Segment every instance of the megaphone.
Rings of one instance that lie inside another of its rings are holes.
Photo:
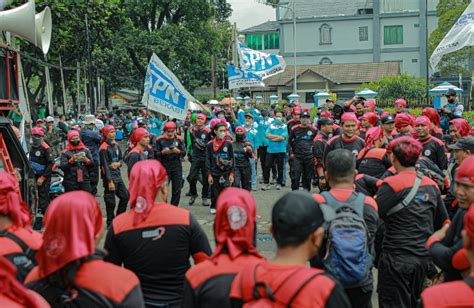
[[[23,5],[10,10],[0,12],[0,31],[6,31],[11,32],[25,39],[42,49],[44,55],[48,52],[51,40],[52,24],[51,13],[49,7],[47,7],[41,12],[35,15],[35,5],[34,1],[29,1]]]

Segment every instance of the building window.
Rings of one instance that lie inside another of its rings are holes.
[[[418,61],[418,59],[412,59],[412,63],[417,63]]]
[[[261,50],[263,49],[262,38],[262,34],[247,34],[246,36],[247,46],[251,49],[257,50]]]
[[[402,25],[398,25],[396,26],[385,26],[384,29],[384,44],[387,45],[399,44],[403,44],[403,27]]]
[[[319,28],[320,32],[320,44],[331,44],[331,32],[332,28],[327,24],[324,24]]]
[[[334,63],[327,57],[325,57],[321,59],[319,63],[322,64],[330,64]]]
[[[279,33],[277,32],[275,33],[268,33],[264,34],[264,49],[279,49]]]
[[[359,41],[368,41],[368,26],[363,26],[365,27],[359,27]]]

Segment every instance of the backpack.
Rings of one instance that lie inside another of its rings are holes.
[[[329,192],[322,192],[321,194],[326,201],[326,205],[332,208],[335,212],[335,218],[330,222],[326,232],[327,243],[326,254],[322,260],[326,270],[330,273],[345,287],[357,286],[365,281],[370,273],[373,263],[373,256],[369,253],[368,236],[368,230],[365,222],[363,216],[365,196],[364,194],[354,192],[346,202],[337,201]]]
[[[36,265],[36,261],[35,257],[36,251],[30,248],[24,241],[14,234],[6,230],[0,230],[0,237],[5,237],[11,240],[17,244],[21,248],[23,252],[23,256],[14,256],[12,260],[10,260],[15,266],[17,269],[17,279],[21,282],[23,282],[27,275]]]
[[[246,268],[242,271],[241,286],[242,292],[243,308],[266,308],[289,307],[303,288],[312,280],[317,276],[324,273],[324,271],[314,269],[302,268],[297,269],[282,283],[273,291],[268,285],[263,282],[257,281],[257,270],[260,264],[256,264]],[[251,286],[251,288],[243,288],[244,284],[246,286]],[[284,292],[277,292],[281,290]]]

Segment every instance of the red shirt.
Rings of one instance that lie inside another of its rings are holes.
[[[428,308],[441,308],[456,307],[460,308],[465,307],[474,307],[474,288],[470,286],[464,281],[455,281],[434,286],[427,289],[422,293],[421,298],[422,296],[423,307]],[[474,273],[469,276],[474,280]]]

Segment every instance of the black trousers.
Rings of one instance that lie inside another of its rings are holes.
[[[191,163],[190,172],[189,171],[188,181],[190,186],[190,190],[189,192],[191,196],[197,196],[197,184],[200,173],[202,177],[202,193],[201,198],[209,198],[209,185],[207,179],[207,175],[205,165],[205,159],[193,159]]]
[[[345,289],[345,291],[347,295],[352,307],[363,308],[370,308],[372,307],[371,298],[372,298],[373,286],[368,286],[366,287],[359,287],[347,289]]]
[[[232,186],[244,189],[250,191],[251,191],[251,168],[250,166],[242,167],[237,167],[237,165],[234,169],[234,182]]]
[[[97,188],[99,180],[99,162],[97,161],[93,161],[92,167],[89,174],[90,178],[90,182],[91,192],[94,196],[97,194]]]
[[[264,182],[265,184],[269,184],[270,178],[270,170],[276,167],[277,171],[277,184],[283,185],[283,166],[285,158],[286,153],[267,153],[265,161],[266,163],[265,167],[263,170]]]
[[[179,206],[180,199],[182,186],[183,186],[183,175],[181,162],[178,163],[180,164],[174,164],[169,166],[165,166],[165,168],[167,172],[169,181],[172,189],[171,190],[171,197],[170,204],[177,206]]]
[[[229,179],[229,174],[225,174],[227,175],[219,176],[212,176],[213,180],[213,184],[211,186],[211,208],[215,210],[216,204],[216,202],[219,195],[222,191],[225,188],[230,186]]]
[[[428,276],[430,265],[430,259],[421,257],[402,255],[390,255],[386,253],[382,253],[378,268],[378,289],[379,307],[383,308],[385,307],[402,308],[417,307],[417,303],[423,289],[424,280]]]
[[[265,171],[268,151],[268,146],[260,146],[258,149],[258,155],[261,163],[262,173],[263,175]],[[277,166],[278,165],[274,164],[271,166],[272,176],[273,174],[273,179],[276,179],[277,177]]]
[[[292,185],[292,190],[298,190],[300,185],[300,180],[301,180],[303,188],[308,191],[312,190],[311,189],[312,172],[313,162],[311,158],[305,159],[295,157],[293,160],[293,173],[292,182],[291,187]]]
[[[115,216],[120,214],[126,211],[129,197],[129,194],[127,188],[122,181],[114,182],[115,188],[114,192],[109,190],[108,184],[105,180],[103,184],[104,186],[104,200],[106,208],[107,222],[107,226],[111,226],[110,225]],[[118,207],[115,213],[116,203],[116,198],[117,196],[119,199]]]
[[[73,184],[64,183],[63,181],[63,187],[64,185],[65,192],[75,191],[82,190],[80,191],[85,191],[91,193],[91,191],[92,191],[90,182],[77,182]]]
[[[38,203],[40,212],[43,214],[45,213],[48,206],[50,202],[49,193],[51,181],[51,177],[50,176],[46,177],[46,178],[41,186],[37,186],[38,194],[38,199],[39,197]],[[35,176],[36,182],[40,176]]]

